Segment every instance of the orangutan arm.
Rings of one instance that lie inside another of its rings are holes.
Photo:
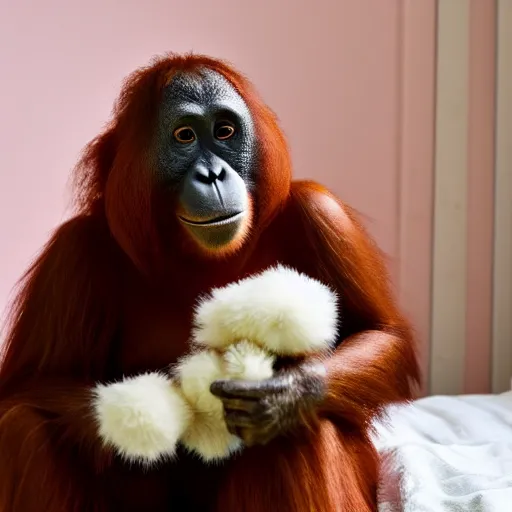
[[[11,429],[16,428],[16,423],[23,424],[24,416],[31,416],[33,428],[37,428],[35,417],[39,418],[40,426],[62,443],[70,442],[74,446],[90,451],[101,450],[91,409],[92,387],[97,380],[104,379],[112,340],[117,323],[115,292],[116,287],[113,276],[112,247],[106,228],[90,217],[81,217],[69,221],[58,230],[25,276],[10,315],[10,325],[0,369],[0,448],[3,440],[12,439]]]
[[[233,380],[213,382],[211,392],[224,401],[226,423],[231,432],[242,437],[246,444],[265,444],[279,434],[287,433],[299,425],[313,425],[319,417],[327,417],[363,429],[390,403],[400,402],[413,398],[413,385],[420,380],[412,332],[392,298],[387,271],[377,248],[356,219],[353,213],[326,190],[311,182],[297,182],[292,185],[290,203],[286,218],[287,225],[300,240],[303,251],[295,257],[301,270],[331,286],[337,291],[341,301],[342,319],[339,345],[334,352],[325,356],[283,368],[272,378],[258,382]]]
[[[388,274],[378,249],[357,220],[353,212],[325,189],[313,182],[295,182],[292,189],[292,198],[304,229],[307,245],[313,253],[319,278],[336,289],[341,297],[343,323],[347,323],[349,327],[348,337],[342,340],[335,352],[324,361],[327,372],[325,397],[320,408],[320,412],[346,421],[358,427],[366,424],[388,404],[413,398],[413,386],[420,378],[412,331],[400,312],[392,296]]]

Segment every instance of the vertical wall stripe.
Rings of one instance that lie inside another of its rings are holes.
[[[493,243],[494,201],[494,150],[495,118],[496,4],[495,0],[470,0],[469,39],[469,78],[468,147],[468,191],[467,205],[468,218],[466,316],[465,393],[478,393],[489,392],[491,388],[492,307]]]
[[[495,218],[494,269],[493,319],[493,371],[492,388],[493,392],[502,392],[511,388],[512,368],[512,2],[508,0],[499,0],[498,4],[497,97],[496,107],[497,121],[496,146]]]
[[[433,189],[433,169],[436,50],[436,0],[421,1],[404,0],[402,7],[401,52],[401,99],[400,175],[399,222],[400,300],[414,324],[421,347],[421,360],[424,376],[423,395],[428,388],[428,382],[431,310],[432,228]]]
[[[469,32],[469,2],[465,0],[439,0],[437,26],[437,74],[434,223],[432,313],[432,329],[430,387],[431,393],[459,394],[463,392],[465,359],[466,303],[467,194],[468,72]]]

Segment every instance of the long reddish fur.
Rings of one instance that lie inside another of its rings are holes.
[[[90,143],[76,169],[77,215],[59,228],[22,280],[10,317],[0,373],[0,511],[36,511],[171,510],[177,487],[190,485],[193,493],[202,488],[210,510],[224,512],[375,511],[379,459],[369,439],[372,420],[383,412],[386,405],[411,399],[419,376],[412,331],[394,302],[384,261],[352,210],[321,186],[311,182],[292,182],[289,151],[274,114],[264,105],[248,81],[227,64],[206,57],[170,55],[133,74],[126,83],[106,131]],[[328,371],[328,392],[315,429],[275,440],[266,447],[249,449],[223,467],[203,468],[180,459],[149,472],[125,467],[100,443],[91,411],[91,388],[96,384],[143,371],[164,368],[186,350],[193,304],[198,294],[280,261],[332,285],[341,295],[343,320],[339,347],[325,361]],[[181,232],[177,223],[164,217],[151,178],[154,167],[152,141],[161,91],[177,71],[194,72],[204,65],[224,75],[244,97],[254,117],[262,146],[259,163],[258,181],[252,199],[255,221],[246,244],[232,256],[212,260],[202,258]]]

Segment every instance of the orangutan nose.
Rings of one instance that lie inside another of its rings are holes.
[[[215,159],[207,164],[202,162],[196,163],[184,177],[180,198],[182,215],[191,220],[200,221],[209,221],[221,217],[228,217],[246,211],[248,207],[248,198],[245,184],[241,176],[224,161],[220,159]]]
[[[225,168],[221,165],[219,165],[209,168],[203,165],[198,165],[196,167],[194,176],[196,180],[204,184],[211,185],[217,180],[222,182],[226,177],[226,172]]]

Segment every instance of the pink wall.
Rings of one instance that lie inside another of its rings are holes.
[[[492,2],[478,2],[473,0],[470,15],[469,31],[470,37],[469,50],[471,54],[469,70],[468,169],[468,229],[467,252],[468,256],[467,271],[468,286],[467,299],[465,374],[464,389],[469,393],[476,393],[490,389],[491,380],[492,334],[492,310],[493,238],[495,147],[495,113],[496,63],[494,57],[496,53],[496,4]]]
[[[430,244],[431,209],[435,2],[355,0],[319,0],[315,2],[288,0],[193,2],[97,0],[71,2],[63,0],[31,1],[0,0],[0,113],[0,238],[2,246],[2,265],[0,271],[0,307],[4,307],[13,284],[52,229],[66,215],[68,174],[84,144],[97,133],[107,118],[123,77],[135,68],[146,63],[152,55],[170,50],[203,52],[231,60],[252,78],[269,104],[278,112],[292,147],[297,176],[317,178],[365,214],[369,228],[387,254],[404,304],[418,327],[419,336],[426,341],[429,332]],[[424,350],[424,365],[429,352]]]

